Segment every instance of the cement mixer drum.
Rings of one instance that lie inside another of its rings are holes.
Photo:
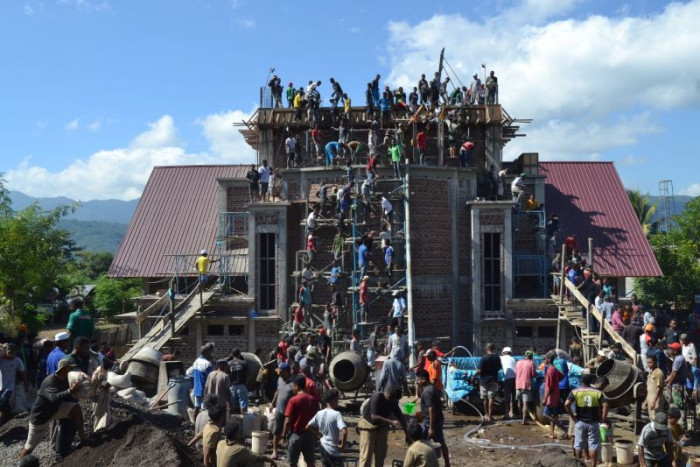
[[[369,373],[369,369],[361,356],[353,352],[346,351],[337,355],[331,362],[329,368],[329,374],[332,382],[336,388],[342,391],[353,391],[359,389],[365,382]]]

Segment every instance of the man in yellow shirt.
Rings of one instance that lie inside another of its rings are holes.
[[[300,88],[297,92],[293,100],[294,116],[294,120],[301,120],[302,98],[302,89]]]
[[[194,438],[188,443],[188,446],[194,446],[201,438],[203,453],[203,463],[204,467],[213,467],[217,466],[217,462],[216,458],[217,452],[217,446],[221,437],[221,428],[224,424],[226,420],[226,408],[221,405],[214,405],[208,409],[210,420],[205,426],[202,432],[196,434]]]
[[[196,267],[198,271],[199,275],[199,280],[202,285],[206,284],[208,280],[208,275],[210,268],[211,264],[220,261],[218,260],[211,260],[208,256],[207,250],[203,249],[200,254],[196,261]]]
[[[530,211],[538,209],[539,205],[539,204],[532,193],[526,201],[525,205],[525,209],[526,211]]]

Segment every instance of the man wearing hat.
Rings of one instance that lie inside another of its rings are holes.
[[[402,323],[404,312],[406,308],[406,302],[402,295],[400,291],[397,290],[392,293],[393,299],[393,303],[388,315],[389,317],[389,325],[398,327],[402,327]]]
[[[516,400],[515,401],[516,383],[516,375],[515,370],[516,362],[512,355],[512,349],[509,347],[504,347],[500,356],[504,377],[503,387],[504,393],[504,404],[506,404],[507,413],[503,417],[513,418],[514,416]]]
[[[595,371],[601,363],[607,359],[607,353],[603,350],[599,350],[594,358],[590,359],[586,364],[586,368],[588,369],[590,373],[595,373]]]
[[[64,359],[59,362],[56,371],[45,378],[41,385],[29,416],[29,427],[27,440],[20,454],[20,459],[31,453],[44,438],[49,430],[50,421],[70,419],[78,432],[81,442],[85,441],[84,421],[82,411],[73,395],[79,391],[79,383],[75,380],[69,387],[68,380],[68,373],[75,366]],[[68,430],[63,430],[63,425],[60,433],[64,435]],[[59,441],[58,446],[65,444]]]
[[[653,421],[649,422],[642,430],[637,443],[639,463],[641,467],[671,467],[672,463],[670,456],[666,453],[671,453],[673,448],[673,441],[671,433],[668,427],[668,418],[666,413],[662,412],[657,412],[654,417]]]
[[[60,332],[56,334],[54,339],[55,343],[55,347],[49,354],[47,358],[47,374],[54,374],[58,368],[59,361],[66,357],[70,346],[70,334],[67,332]]]
[[[196,267],[199,274],[199,280],[202,285],[206,285],[211,264],[220,261],[218,260],[212,260],[208,257],[208,253],[206,249],[202,249],[199,256],[196,261]]]

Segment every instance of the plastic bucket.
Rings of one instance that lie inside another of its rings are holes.
[[[415,403],[413,402],[407,402],[403,403],[403,412],[408,415],[413,415],[415,412]]]
[[[613,458],[613,447],[611,443],[601,443],[601,462],[604,463],[611,463]]]
[[[615,444],[616,453],[617,459],[617,464],[627,465],[634,463],[634,443],[630,441],[626,440],[618,440]]]
[[[601,443],[611,443],[612,439],[612,428],[609,424],[605,423],[601,423],[599,426],[599,430],[600,438]]]
[[[253,453],[261,455],[265,453],[267,449],[269,437],[269,433],[265,431],[252,431],[252,449]]]

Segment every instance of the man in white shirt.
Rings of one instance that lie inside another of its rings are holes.
[[[512,181],[511,186],[511,191],[513,203],[520,204],[521,199],[525,196],[526,188],[523,178],[527,175],[524,171]]]
[[[267,160],[263,160],[262,163],[258,170],[260,177],[261,201],[265,202],[269,200],[268,190],[270,179],[270,170]]]
[[[287,156],[287,168],[292,168],[295,166],[296,144],[297,143],[295,137],[291,134],[285,141],[285,148]]]
[[[386,220],[386,221],[390,226],[393,221],[393,207],[390,201],[385,197],[381,197],[382,220]]]
[[[319,215],[320,209],[320,205],[316,204],[307,218],[307,234],[312,233],[315,229],[317,225],[316,221],[317,221]]]
[[[515,368],[516,362],[512,355],[512,349],[509,347],[504,347],[500,356],[504,377],[504,402],[505,406],[508,410],[508,414],[504,414],[504,418],[514,418],[515,405],[516,403],[515,396],[516,388],[515,384],[516,380]]]
[[[684,333],[680,335],[680,340],[682,347],[682,354],[687,363],[691,366],[694,367],[697,360],[697,354],[696,349],[693,342],[690,341],[687,334]]]
[[[396,291],[392,293],[394,298],[393,300],[392,307],[389,313],[390,323],[388,323],[392,326],[402,327],[402,323],[403,315],[406,308],[406,301],[401,295],[401,291]]]
[[[321,437],[319,447],[323,465],[336,466],[343,466],[343,460],[340,453],[345,449],[345,445],[347,437],[347,426],[342,416],[337,410],[339,397],[339,393],[337,389],[332,389],[327,392],[323,398],[326,408],[317,412],[314,416],[308,423],[307,428],[320,433]]]

